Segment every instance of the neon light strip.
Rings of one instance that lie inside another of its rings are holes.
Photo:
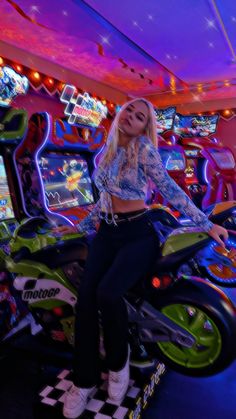
[[[55,213],[52,212],[48,209],[44,192],[43,182],[37,159],[39,153],[45,145],[48,139],[49,135],[51,131],[51,123],[49,115],[47,112],[43,112],[46,114],[47,125],[47,129],[44,142],[43,143],[39,149],[35,154],[35,162],[37,170],[38,170],[39,180],[42,189],[43,203],[43,207],[45,208],[46,212],[55,216]],[[26,215],[30,218],[32,218],[32,214],[29,213],[26,208],[25,203],[24,196],[22,188],[21,180],[19,174],[16,159],[16,153],[21,144],[21,142],[17,148],[16,148],[13,156],[13,160],[14,164],[20,192],[22,203],[23,209]],[[57,216],[65,220],[70,224],[73,225],[73,224],[68,218],[56,213]],[[22,140],[23,142],[25,138],[25,135]],[[25,134],[26,136],[27,134],[27,130]]]
[[[207,167],[209,162],[207,159],[204,164],[203,175],[203,177],[206,183],[209,184],[209,179],[207,177]]]
[[[99,155],[102,154],[103,151],[106,145],[105,143],[104,143],[100,151],[94,156],[93,161],[94,168],[96,169],[97,167],[96,161]]]
[[[35,161],[39,176],[39,181],[42,189],[43,201],[43,206],[48,213],[53,215],[54,217],[56,216],[64,220],[71,225],[74,225],[68,218],[60,214],[50,211],[47,205],[45,193],[45,190],[41,173],[38,162],[38,156],[44,147],[47,141],[48,141],[49,135],[51,132],[52,126],[49,114],[46,112],[45,111],[47,122],[47,131],[44,142],[42,144],[35,154]]]

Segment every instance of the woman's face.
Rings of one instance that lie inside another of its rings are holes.
[[[128,136],[135,137],[143,134],[145,130],[148,121],[149,113],[148,106],[144,102],[140,101],[136,101],[126,107],[120,114],[118,126],[121,131]]]

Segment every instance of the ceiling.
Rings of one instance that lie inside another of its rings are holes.
[[[116,3],[112,0],[14,0],[1,0],[0,5],[0,41],[27,53],[33,66],[37,57],[45,59],[45,74],[47,74],[47,63],[51,63],[107,85],[129,96],[174,94],[179,91],[185,92],[197,88],[201,94],[201,89],[229,94],[227,88],[236,86],[236,0],[120,0]]]

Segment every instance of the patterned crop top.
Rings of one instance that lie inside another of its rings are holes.
[[[96,226],[99,221],[104,218],[107,222],[116,224],[113,214],[111,194],[124,200],[134,200],[141,199],[145,200],[150,179],[157,187],[162,196],[166,199],[179,211],[191,219],[194,223],[205,231],[209,231],[213,225],[208,219],[206,215],[195,206],[191,200],[185,193],[168,174],[162,163],[160,155],[157,149],[147,137],[140,137],[131,140],[127,148],[118,146],[116,155],[112,162],[105,169],[101,167],[96,169],[94,177],[95,183],[100,193],[100,198],[95,205],[91,212],[82,220],[78,226],[79,232],[90,232],[96,230]],[[132,165],[129,163],[137,161],[137,164]],[[112,215],[108,220],[108,214]],[[139,142],[137,147],[137,141]]]

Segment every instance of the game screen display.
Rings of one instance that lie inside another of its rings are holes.
[[[87,163],[80,155],[73,156],[49,155],[40,156],[39,165],[43,179],[47,204],[49,208],[56,210],[64,209],[92,204],[94,201],[91,178],[90,179]]]
[[[3,221],[9,219],[14,218],[14,214],[8,185],[7,180],[6,172],[4,163],[3,158],[4,157],[0,156],[0,221]]]
[[[191,149],[184,149],[184,152],[187,157],[198,157],[201,153],[200,149],[193,149],[189,148]]]
[[[175,171],[184,170],[185,168],[185,161],[184,157],[180,151],[178,150],[169,150],[159,147],[159,151],[163,164],[168,171]]]
[[[199,183],[199,180],[197,174],[197,163],[196,159],[187,159],[187,164],[185,170],[186,182],[189,184],[195,183]]]
[[[205,116],[191,115],[183,115],[176,113],[174,121],[174,131],[179,135],[183,137],[203,137],[208,136],[215,133],[217,125],[219,115],[209,115]]]
[[[27,77],[21,75],[17,73],[10,67],[6,66],[2,67],[0,65],[0,106],[9,106],[14,98],[19,94],[26,94],[29,87],[29,83]]]
[[[158,134],[162,134],[164,131],[172,129],[174,121],[175,114],[176,112],[176,108],[174,107],[167,107],[169,108],[161,109],[154,109],[155,114],[156,116],[157,132]]]
[[[211,149],[207,151],[211,154],[211,155],[220,169],[234,169],[235,167],[235,160],[233,154],[230,150],[226,149],[216,150],[218,149]]]

